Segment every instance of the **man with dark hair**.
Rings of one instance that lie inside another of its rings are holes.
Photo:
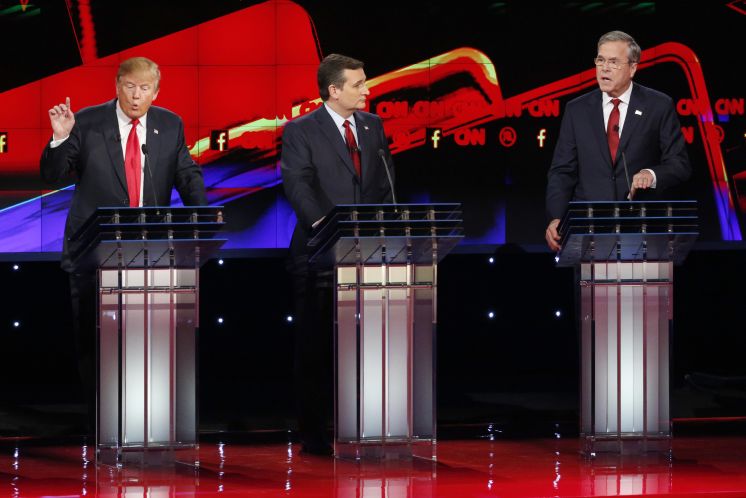
[[[333,351],[332,273],[309,267],[309,253],[306,246],[312,232],[335,205],[390,203],[393,198],[383,161],[379,154],[383,153],[389,166],[394,168],[381,119],[377,116],[363,111],[369,94],[362,62],[342,55],[331,54],[320,63],[317,74],[319,92],[324,104],[317,109],[286,124],[282,139],[281,167],[285,193],[296,214],[297,222],[291,241],[289,269],[293,277],[296,322],[295,377],[299,427],[304,453],[331,454],[327,425],[331,415]]]
[[[75,338],[79,359],[79,368],[89,405],[89,430],[93,429],[93,410],[95,395],[96,277],[94,273],[79,271],[71,257],[78,249],[71,239],[98,207],[170,205],[172,188],[176,187],[184,205],[206,205],[207,201],[201,168],[193,161],[186,146],[182,121],[175,113],[151,105],[158,95],[161,76],[158,64],[144,57],[134,57],[121,62],[115,81],[116,99],[73,113],[69,98],[48,110],[53,135],[40,157],[40,170],[42,178],[50,183],[75,182],[75,187],[65,227],[62,256],[62,268],[69,273]],[[142,147],[147,143],[148,161],[152,176],[144,171],[145,159]]]
[[[570,201],[617,201],[661,197],[664,191],[688,179],[691,174],[691,168],[672,99],[665,94],[632,82],[641,54],[640,47],[630,35],[620,31],[613,31],[603,35],[597,43],[597,55],[594,60],[599,88],[569,102],[566,107],[548,176],[546,208],[550,222],[545,232],[545,238],[550,249],[556,251],[560,249],[560,236],[557,229]],[[628,175],[632,178],[628,186]]]

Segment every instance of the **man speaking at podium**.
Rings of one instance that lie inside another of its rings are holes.
[[[560,250],[558,227],[570,201],[616,201],[639,199],[641,190],[658,194],[688,179],[692,173],[679,121],[671,98],[662,93],[632,82],[641,54],[641,48],[630,35],[620,31],[613,31],[602,35],[597,46],[597,55],[594,60],[599,88],[569,102],[566,106],[555,151],[549,171],[546,198],[547,215],[550,221],[545,233],[545,237],[550,250]]]
[[[286,124],[282,139],[281,167],[285,193],[295,212],[297,220],[290,247],[290,270],[293,280],[296,315],[295,379],[300,431],[304,452],[315,454],[332,454],[326,427],[332,408],[332,372],[333,362],[332,275],[330,271],[322,272],[309,267],[307,244],[313,230],[333,207],[340,204],[370,204],[391,203],[393,198],[393,164],[381,120],[378,116],[363,111],[369,94],[362,62],[342,55],[331,54],[320,63],[317,73],[319,91],[324,104],[317,109]]]
[[[192,159],[186,146],[182,121],[177,115],[165,109],[151,106],[159,93],[160,71],[156,63],[144,57],[135,57],[121,62],[116,78],[116,99],[73,113],[70,98],[48,110],[53,137],[43,151],[40,162],[40,171],[43,179],[49,183],[74,182],[75,187],[65,226],[61,267],[69,273],[75,337],[79,358],[79,368],[89,405],[89,416],[93,409],[95,378],[96,278],[94,273],[78,272],[70,257],[76,249],[70,239],[98,207],[153,206],[170,204],[171,190],[176,187],[184,205],[206,205],[207,201],[201,169]]]

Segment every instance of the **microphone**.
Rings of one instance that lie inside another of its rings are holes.
[[[144,164],[144,168],[147,170],[150,181],[153,198],[154,205],[158,207],[158,200],[156,192],[153,178],[152,171],[149,164],[149,156],[146,142],[141,145],[141,149],[144,155],[145,160]]]
[[[626,160],[625,151],[622,151],[622,157],[624,170],[627,184],[628,188],[628,200],[632,200],[633,195],[630,182],[627,164]]]
[[[393,204],[397,204],[393,182],[389,167],[385,157],[385,152],[382,148],[378,150],[378,154],[380,157],[384,166],[390,187],[392,195]]]

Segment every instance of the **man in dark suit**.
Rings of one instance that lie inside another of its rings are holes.
[[[550,220],[545,236],[549,248],[555,251],[560,249],[557,227],[570,201],[609,201],[660,197],[664,191],[688,179],[691,174],[691,168],[672,99],[665,94],[632,82],[641,54],[640,47],[631,36],[620,31],[612,31],[602,36],[598,43],[598,54],[594,61],[599,88],[569,102],[566,107],[557,144],[549,171],[546,198],[547,215]]]
[[[304,452],[324,454],[332,454],[326,427],[331,413],[332,378],[333,282],[331,272],[309,267],[307,243],[314,229],[336,204],[390,203],[394,197],[383,159],[394,168],[381,120],[378,116],[363,111],[369,94],[362,62],[342,55],[331,54],[321,62],[317,74],[320,96],[325,103],[316,110],[286,124],[283,134],[281,167],[285,193],[298,217],[290,247],[290,271],[293,276],[296,322],[295,374],[301,438]]]
[[[64,231],[62,268],[69,273],[74,325],[80,372],[89,402],[89,413],[91,417],[95,382],[96,274],[78,271],[71,257],[78,248],[71,239],[98,207],[159,205],[170,204],[171,190],[176,187],[185,205],[206,205],[207,201],[201,169],[191,158],[185,143],[183,123],[177,115],[165,109],[151,106],[159,92],[160,72],[156,63],[141,56],[122,61],[116,77],[116,99],[72,113],[70,98],[48,110],[53,136],[41,155],[40,170],[43,179],[51,183],[75,181],[75,188]],[[150,171],[145,171],[146,152]]]

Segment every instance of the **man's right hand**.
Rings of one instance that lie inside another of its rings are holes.
[[[561,239],[557,229],[561,219],[553,219],[549,224],[546,230],[545,235],[546,240],[549,247],[552,251],[558,251],[562,248],[559,243]]]
[[[54,140],[60,140],[68,137],[75,123],[75,118],[70,105],[70,98],[66,96],[66,101],[55,106],[48,111],[53,132],[53,136]]]

